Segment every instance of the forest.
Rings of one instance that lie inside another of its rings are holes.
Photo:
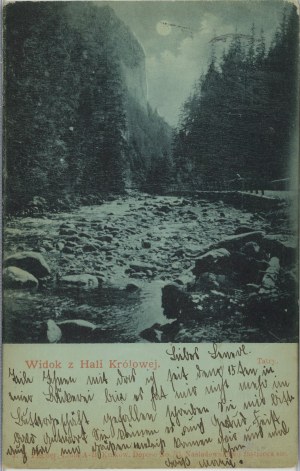
[[[297,95],[298,19],[295,7],[286,7],[282,14],[282,20],[267,51],[264,31],[257,32],[254,23],[248,36],[236,33],[231,35],[230,46],[223,52],[220,62],[216,57],[216,49],[225,38],[219,37],[218,41],[211,41],[211,59],[206,74],[201,76],[192,94],[183,105],[179,124],[174,135],[173,147],[176,181],[181,186],[191,185],[195,188],[208,188],[227,189],[234,180],[237,174],[243,180],[246,188],[251,190],[254,185],[267,188],[272,180],[289,178],[289,157],[294,148],[293,136],[297,135]]]
[[[131,32],[108,6],[98,8],[91,2],[78,2],[70,8],[67,2],[49,2],[37,4],[23,2],[5,7],[4,130],[4,169],[5,203],[7,212],[17,212],[31,205],[33,200],[46,202],[49,208],[62,209],[71,201],[97,201],[107,193],[119,194],[130,188],[156,193],[166,193],[172,188],[187,189],[227,188],[238,174],[247,190],[256,185],[268,187],[270,181],[286,178],[297,126],[297,93],[298,21],[295,7],[290,5],[284,8],[281,22],[268,48],[262,31],[257,31],[254,23],[248,35],[233,33],[226,38],[211,39],[211,58],[206,73],[200,77],[187,101],[183,104],[178,126],[173,130],[159,114],[146,102],[141,89],[139,97],[134,97],[127,85],[142,76],[145,59],[143,49]],[[224,45],[222,57],[215,52]]]
[[[146,186],[148,176],[153,170],[153,164],[162,160],[170,148],[171,138],[171,128],[149,105],[143,106],[127,90],[124,69],[134,74],[138,68],[143,66],[144,54],[139,43],[110,7],[97,7],[91,2],[78,2],[74,5],[67,2],[49,2],[37,4],[23,2],[5,7],[5,62],[4,165],[7,212],[14,212],[24,208],[36,197],[45,199],[52,208],[58,209],[69,201],[86,196],[97,196],[109,193],[123,193],[125,186]]]

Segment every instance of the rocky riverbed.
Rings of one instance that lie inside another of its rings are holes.
[[[5,223],[5,255],[13,257],[5,262],[4,329],[4,341],[27,343],[34,342],[233,342],[290,341],[295,339],[294,305],[289,313],[281,298],[294,291],[295,269],[295,245],[285,217],[273,216],[234,208],[219,201],[212,202],[188,198],[132,194],[95,206],[83,206],[71,212],[47,213],[33,217],[15,217]],[[270,320],[261,321],[260,317],[268,315],[261,302],[267,270],[274,281],[273,287],[267,287],[267,298],[275,298],[277,327],[270,311]],[[27,252],[40,255],[48,270],[40,272],[38,260],[34,268]],[[218,251],[215,255],[203,262],[203,255],[212,250]],[[240,242],[240,235],[253,232],[253,236],[248,236]],[[282,330],[282,324],[289,327]]]

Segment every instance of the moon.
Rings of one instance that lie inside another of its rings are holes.
[[[171,27],[166,20],[160,20],[156,25],[156,29],[159,35],[166,36],[170,34],[171,32]]]

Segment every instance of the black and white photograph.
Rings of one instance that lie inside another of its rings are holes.
[[[199,1],[25,1],[6,4],[3,9],[4,110],[3,117],[3,342],[12,344],[99,343],[212,343],[216,342],[289,343],[298,342],[298,157],[299,121],[298,116],[299,20],[296,5],[285,1]]]

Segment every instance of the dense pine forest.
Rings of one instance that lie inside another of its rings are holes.
[[[183,105],[179,123],[172,136],[172,129],[147,102],[147,87],[144,50],[136,38],[109,6],[100,7],[91,2],[43,2],[39,3],[22,2],[5,7],[5,68],[4,72],[5,100],[4,131],[6,210],[14,212],[45,200],[50,208],[59,208],[74,200],[91,202],[108,193],[122,193],[126,187],[159,193],[175,187],[192,189],[226,188],[238,174],[249,189],[253,183],[266,187],[269,181],[288,177],[289,158],[296,128],[297,90],[298,22],[296,8],[289,5],[285,9],[271,45],[267,48],[263,31],[257,31],[254,23],[248,35],[236,33],[211,39],[211,59],[206,73],[200,77],[190,97]]]
[[[289,157],[292,151],[293,138],[297,133],[297,95],[298,19],[295,7],[288,6],[284,9],[281,22],[267,51],[264,30],[257,32],[254,23],[248,35],[236,33],[225,37],[217,37],[211,41],[211,59],[207,72],[199,79],[194,91],[183,106],[179,125],[174,136],[174,158],[176,166],[176,182],[183,187],[193,184],[195,188],[210,188],[225,189],[232,184],[237,174],[244,181],[244,185],[249,189],[254,186],[268,187],[270,181],[289,177]],[[225,49],[220,60],[216,59],[216,51],[224,41],[231,44]]]
[[[54,208],[75,197],[106,194],[110,192],[122,192],[126,186],[146,186],[148,177],[154,172],[153,165],[159,165],[170,150],[171,128],[147,103],[143,88],[145,59],[143,49],[130,31],[108,5],[100,8],[90,2],[45,2],[38,3],[23,2],[5,7],[5,137],[6,208],[13,211],[26,207],[36,197],[45,198]],[[138,92],[135,97],[130,88],[132,82]]]

